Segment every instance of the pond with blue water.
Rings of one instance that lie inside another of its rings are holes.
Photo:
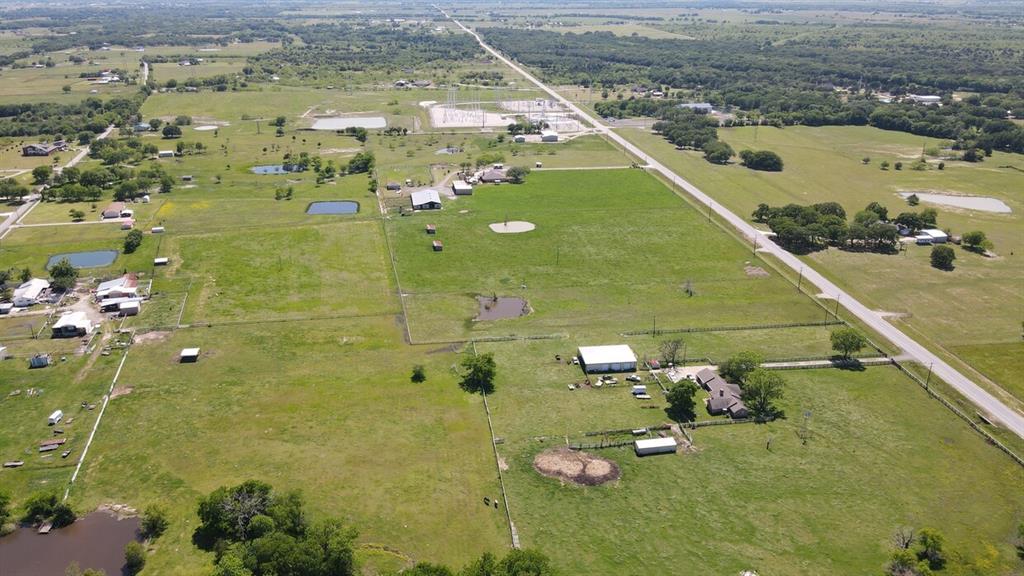
[[[256,174],[265,175],[275,175],[288,174],[292,172],[289,168],[283,165],[265,165],[263,166],[255,166],[251,168],[251,171]]]
[[[98,250],[94,251],[89,251],[66,253],[52,255],[47,262],[46,267],[48,269],[55,265],[63,258],[67,258],[73,267],[78,268],[91,268],[107,266],[113,263],[117,257],[118,253],[116,250]]]
[[[359,203],[354,201],[319,201],[310,203],[306,211],[307,214],[316,215],[356,214],[359,209]]]

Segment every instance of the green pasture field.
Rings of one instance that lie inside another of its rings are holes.
[[[151,64],[151,78],[158,83],[162,84],[172,79],[180,83],[192,78],[201,79],[221,75],[229,75],[240,74],[246,62],[244,58],[220,58],[216,59],[209,59],[197,65],[187,66],[179,66],[177,62]]]
[[[930,159],[930,170],[915,171],[908,168],[924,147],[940,146],[942,141],[864,127],[780,128],[720,129],[720,136],[737,150],[746,148],[769,149],[779,153],[786,164],[783,173],[754,172],[737,165],[717,166],[707,163],[698,152],[677,152],[658,136],[631,129],[620,130],[623,135],[637,143],[727,207],[748,219],[759,202],[774,205],[836,201],[843,205],[850,217],[874,200],[888,207],[891,218],[903,211],[919,211],[927,206],[938,210],[938,226],[958,234],[980,228],[994,241],[996,258],[988,258],[957,248],[956,271],[944,273],[929,266],[929,249],[910,244],[905,254],[889,255],[850,252],[831,249],[809,255],[805,258],[875,309],[907,315],[897,320],[920,338],[955,354],[969,364],[985,346],[1019,342],[1024,296],[1019,287],[1024,268],[1018,256],[1024,249],[1024,237],[1020,233],[1024,201],[1019,188],[1020,173],[1004,166],[1023,166],[1019,156],[996,152],[979,165],[949,160],[942,171],[936,169],[938,160]],[[915,191],[998,197],[1013,209],[1011,215],[970,211],[924,203],[913,209],[896,193]],[[882,160],[904,162],[903,171],[878,169]],[[992,371],[984,374],[1001,385],[1013,386],[1002,372]],[[1010,361],[1019,363],[1020,346],[1002,346]],[[861,163],[864,156],[872,159],[868,165]]]
[[[125,234],[117,224],[89,224],[81,225],[24,227],[12,230],[0,243],[0,268],[29,269],[38,275],[42,275],[49,257],[55,254],[94,250],[122,250]],[[156,241],[148,234],[140,247],[132,254],[120,253],[112,264],[104,267],[81,269],[80,277],[104,277],[117,274],[124,270],[145,270],[151,267],[152,255],[156,247]]]
[[[449,368],[458,358],[451,352],[404,345],[393,315],[346,320],[247,324],[179,330],[132,346],[120,381],[133,387],[132,393],[112,400],[91,456],[72,495],[76,506],[86,509],[105,502],[163,503],[171,508],[171,526],[146,564],[153,574],[193,574],[206,570],[214,558],[191,545],[197,498],[217,487],[259,477],[280,489],[302,488],[314,517],[337,516],[360,530],[360,547],[375,545],[398,551],[399,558],[461,565],[485,551],[500,553],[509,543],[504,511],[483,505],[483,498],[500,496],[481,398],[461,392]],[[177,364],[179,349],[197,345],[203,352],[197,364]],[[409,383],[412,365],[424,364],[428,379],[422,384]],[[378,564],[396,561],[368,551],[370,575]]]
[[[31,175],[23,172],[30,172],[32,168],[41,165],[52,164],[55,157],[59,157],[64,162],[71,159],[77,152],[74,148],[66,152],[56,154],[49,157],[27,157],[22,155],[22,146],[38,142],[37,138],[27,137],[8,137],[0,138],[0,177],[10,177],[20,173],[18,180],[27,183],[31,182]]]
[[[387,221],[414,340],[517,334],[559,334],[592,329],[607,333],[650,328],[655,320],[661,327],[740,325],[822,320],[820,309],[772,272],[765,277],[750,277],[744,267],[762,265],[759,259],[674,196],[655,179],[636,169],[535,172],[524,185],[478,186],[473,195],[445,201],[445,209]],[[520,319],[473,323],[477,310],[476,295],[525,297],[533,311]],[[538,229],[524,234],[496,234],[487,225],[522,219],[534,223]],[[431,252],[431,240],[444,241],[444,252]],[[424,227],[428,223],[437,224],[437,236],[426,236]],[[688,279],[696,296],[690,297],[683,290]]]
[[[72,64],[65,60],[50,68],[31,68],[5,69],[0,72],[0,103],[4,104],[24,102],[54,102],[64,104],[76,103],[89,96],[107,98],[115,96],[128,97],[137,93],[138,86],[128,85],[123,82],[107,84],[96,84],[78,76],[84,72],[97,72],[113,65],[89,64]],[[138,61],[126,68],[131,78],[138,75]],[[67,93],[62,92],[65,85],[70,86],[71,91]]]
[[[489,398],[496,435],[505,439],[498,452],[508,467],[504,474],[512,515],[524,546],[541,548],[565,574],[620,574],[626,565],[631,573],[728,574],[749,570],[783,574],[860,574],[880,572],[891,550],[890,536],[900,525],[941,527],[948,547],[974,563],[994,550],[997,556],[985,573],[1010,574],[1018,566],[1012,541],[1024,508],[1020,487],[1024,471],[892,368],[869,368],[864,371],[804,370],[783,372],[788,383],[782,407],[788,418],[769,424],[701,428],[691,432],[696,446],[693,453],[637,458],[630,447],[591,450],[619,465],[623,477],[612,484],[594,487],[571,486],[540,475],[532,469],[533,458],[542,451],[571,442],[599,442],[600,436],[584,437],[584,432],[645,427],[668,422],[659,393],[650,401],[633,400],[627,387],[568,390],[567,383],[583,378],[578,368],[553,361],[553,353],[571,354],[569,341],[477,344],[479,351],[494,352],[500,369],[495,391]],[[810,438],[804,446],[798,433],[804,426],[806,412]],[[699,407],[699,420],[708,418]]]

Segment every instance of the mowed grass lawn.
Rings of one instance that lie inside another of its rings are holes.
[[[929,266],[930,249],[911,245],[906,254],[894,255],[859,253],[830,249],[809,255],[805,259],[874,309],[908,315],[898,321],[915,335],[960,357],[969,364],[983,363],[993,349],[1007,353],[1003,360],[1018,365],[1024,357],[1024,346],[1020,342],[1024,297],[1020,282],[1024,274],[1024,237],[1021,233],[1024,200],[1019,172],[1005,166],[1024,167],[1022,156],[996,153],[979,165],[948,160],[943,171],[879,170],[880,161],[903,161],[906,167],[921,154],[922,146],[938,146],[942,141],[864,127],[760,128],[755,132],[753,128],[722,129],[719,135],[737,150],[746,148],[769,149],[781,154],[786,166],[782,173],[755,172],[737,165],[715,166],[705,162],[699,153],[679,152],[657,135],[622,129],[621,134],[637,143],[730,209],[749,219],[758,202],[774,205],[836,201],[842,204],[850,217],[874,200],[888,207],[890,216],[929,207],[938,209],[938,226],[957,234],[982,229],[994,241],[997,258],[987,258],[956,248],[956,271],[944,273]],[[960,210],[924,203],[913,209],[895,194],[900,191],[924,191],[1001,198],[1013,211],[1010,215]],[[985,375],[1008,388],[1016,383],[996,371],[984,371]],[[870,165],[862,165],[862,157],[871,157]]]
[[[822,320],[821,310],[771,271],[764,277],[749,276],[744,266],[763,266],[759,259],[641,170],[616,170],[535,172],[524,185],[478,186],[472,196],[444,201],[445,209],[389,219],[388,226],[414,339],[458,338],[514,334],[610,333],[651,328],[656,320],[658,328],[760,324]],[[526,299],[533,311],[525,318],[475,323],[477,295],[519,296]],[[536,224],[536,230],[520,234],[496,234],[487,225],[520,219]],[[431,252],[431,240],[443,240],[444,252]],[[426,235],[425,224],[437,224],[437,236]],[[691,297],[683,290],[688,280],[695,295]]]
[[[536,453],[569,442],[597,442],[600,437],[584,437],[583,432],[634,428],[668,422],[662,409],[644,409],[645,405],[665,406],[659,392],[650,402],[633,400],[627,387],[567,390],[566,383],[582,378],[578,368],[553,362],[553,352],[570,353],[567,343],[478,343],[479,351],[495,352],[499,374],[495,392],[489,398],[496,435],[506,440],[498,449],[509,469],[504,473],[512,514],[524,546],[545,550],[565,574],[737,574],[749,568],[763,574],[879,574],[890,552],[890,535],[901,525],[937,527],[947,538],[947,548],[975,560],[994,547],[999,557],[985,574],[1011,574],[1020,568],[1013,545],[1017,525],[1024,514],[1024,471],[894,369],[882,367],[856,372],[833,370],[788,371],[783,408],[789,418],[769,424],[702,428],[693,431],[696,453],[637,458],[630,447],[592,450],[622,467],[621,480],[600,487],[575,487],[537,474],[531,466]],[[798,434],[807,412],[811,439],[804,446]]]
[[[71,500],[82,511],[107,502],[122,502],[141,507],[158,501],[171,509],[171,526],[147,562],[147,574],[192,574],[206,572],[214,557],[193,547],[197,499],[220,485],[231,485],[253,478],[267,481],[280,490],[303,489],[312,518],[338,517],[360,531],[359,545],[375,545],[398,551],[401,558],[461,565],[485,551],[499,553],[509,545],[504,511],[483,505],[483,498],[500,495],[481,397],[462,393],[448,368],[458,359],[451,351],[433,352],[428,348],[404,346],[393,316],[353,320],[275,323],[177,330],[167,337],[133,345],[118,384],[132,387],[131,393],[112,400]],[[176,363],[180,348],[198,346],[203,354],[196,364]],[[409,382],[413,364],[425,365],[428,380],[420,385]]]

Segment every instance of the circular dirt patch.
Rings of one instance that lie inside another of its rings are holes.
[[[535,470],[542,475],[579,485],[588,486],[595,486],[616,480],[622,475],[619,467],[613,462],[582,451],[575,451],[565,447],[561,447],[541,452],[535,457],[533,465]]]
[[[493,223],[488,226],[494,232],[503,234],[508,233],[522,233],[534,230],[537,227],[532,223],[524,221],[510,221],[506,222]]]

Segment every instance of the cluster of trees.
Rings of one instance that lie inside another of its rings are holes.
[[[743,165],[753,170],[778,172],[783,170],[783,162],[780,156],[775,152],[764,150],[757,151],[751,150],[744,150],[739,153]]]
[[[810,35],[782,43],[770,43],[756,33],[747,36],[715,35],[696,41],[613,35],[609,32],[572,33],[492,27],[481,31],[488,41],[522,63],[542,69],[549,80],[558,83],[609,88],[639,84],[700,91],[700,98],[721,107],[736,107],[756,115],[768,125],[867,125],[956,140],[963,147],[1024,152],[1024,128],[1006,120],[1007,110],[1024,117],[1023,51],[1007,51],[990,39],[978,39],[987,54],[982,64],[975,50],[936,50],[935,45],[918,42],[903,30],[884,29],[885,34],[907,36],[897,53],[889,49],[891,38],[865,43],[860,29],[856,34],[834,29],[828,36]],[[950,97],[940,107],[901,103],[886,104],[858,92],[862,90],[951,95],[953,90],[970,89],[982,94],[955,103]],[[603,115],[621,117],[625,111],[600,103],[597,111]],[[851,94],[838,94],[834,87],[848,88]],[[959,38],[948,38],[945,43],[961,42]],[[630,113],[642,113],[638,104]]]
[[[457,572],[444,565],[428,563],[419,563],[411,568],[401,572],[401,576],[551,576],[555,573],[548,558],[540,551],[515,549],[509,551],[504,558],[499,559],[491,553],[486,553]]]
[[[538,122],[531,122],[521,117],[518,117],[515,123],[511,123],[507,126],[507,130],[510,135],[531,134],[539,134],[546,126],[545,124]]]
[[[891,576],[930,576],[938,571],[942,571],[947,566],[948,556],[945,547],[945,538],[939,531],[929,528],[922,528],[919,532],[906,526],[897,530],[892,539],[895,548],[886,567],[886,575]]]
[[[831,246],[848,249],[890,253],[895,252],[898,246],[900,227],[906,228],[908,233],[936,225],[937,212],[933,209],[924,209],[920,213],[904,212],[891,221],[888,218],[888,209],[876,202],[870,203],[865,209],[855,214],[853,222],[847,223],[845,209],[835,201],[805,206],[791,204],[781,207],[772,207],[762,202],[751,216],[755,221],[769,224],[770,229],[776,234],[775,241],[792,252],[805,253]]]
[[[0,201],[9,202],[16,201],[30,193],[29,189],[12,178],[0,178]]]
[[[220,487],[199,500],[198,509],[200,524],[193,539],[203,548],[216,551],[216,566],[213,574],[217,576],[348,576],[357,574],[353,546],[357,532],[336,519],[309,521],[303,496],[300,491],[278,492],[265,482],[250,480],[233,487]]]
[[[718,121],[712,117],[687,109],[670,108],[662,111],[660,120],[653,125],[653,130],[663,136],[671,143],[680,148],[699,150],[706,150],[708,146],[718,143]]]
[[[114,198],[120,201],[134,199],[147,193],[157,186],[161,192],[166,193],[173,189],[174,181],[159,164],[153,163],[146,168],[138,170],[119,165],[99,167],[88,170],[80,170],[76,167],[65,168],[62,172],[56,175],[38,173],[37,183],[52,183],[50,187],[43,189],[40,194],[43,201],[71,202],[96,201],[101,198],[105,190],[112,189]]]
[[[9,104],[0,105],[0,136],[16,136],[78,134],[83,131],[99,135],[111,124],[119,125],[127,123],[136,115],[146,95],[140,93],[132,98],[119,97],[103,100],[91,96],[76,104],[59,104],[46,102]]]
[[[775,405],[783,398],[785,381],[779,373],[760,368],[765,358],[756,352],[744,351],[736,354],[721,363],[718,367],[719,374],[727,381],[739,385],[742,391],[741,396],[752,417],[760,421],[766,421],[781,417],[784,413]],[[678,421],[689,421],[694,419],[696,402],[695,398],[698,388],[695,383],[684,379],[671,388],[666,397],[669,407],[667,411],[668,415]],[[682,343],[679,339],[662,342],[662,356],[674,358],[674,350],[678,350]],[[666,355],[665,351],[670,351],[671,355]]]
[[[105,165],[110,166],[122,164],[137,164],[146,159],[157,155],[159,149],[155,144],[143,142],[140,138],[135,137],[119,138],[120,139],[109,138],[97,140],[90,145],[89,154],[90,158],[101,160]]]
[[[76,516],[72,508],[63,502],[56,492],[46,492],[32,495],[26,501],[24,505],[24,514],[21,521],[32,525],[51,522],[54,528],[59,528],[69,525],[75,521]]]
[[[471,60],[481,54],[479,46],[471,37],[464,35],[440,35],[431,33],[428,29],[339,23],[335,24],[318,24],[295,27],[292,32],[304,41],[302,45],[287,45],[250,58],[252,69],[279,70],[282,74],[312,80],[319,78],[326,69],[333,73],[378,70],[396,70],[439,64],[447,66],[450,62]]]

